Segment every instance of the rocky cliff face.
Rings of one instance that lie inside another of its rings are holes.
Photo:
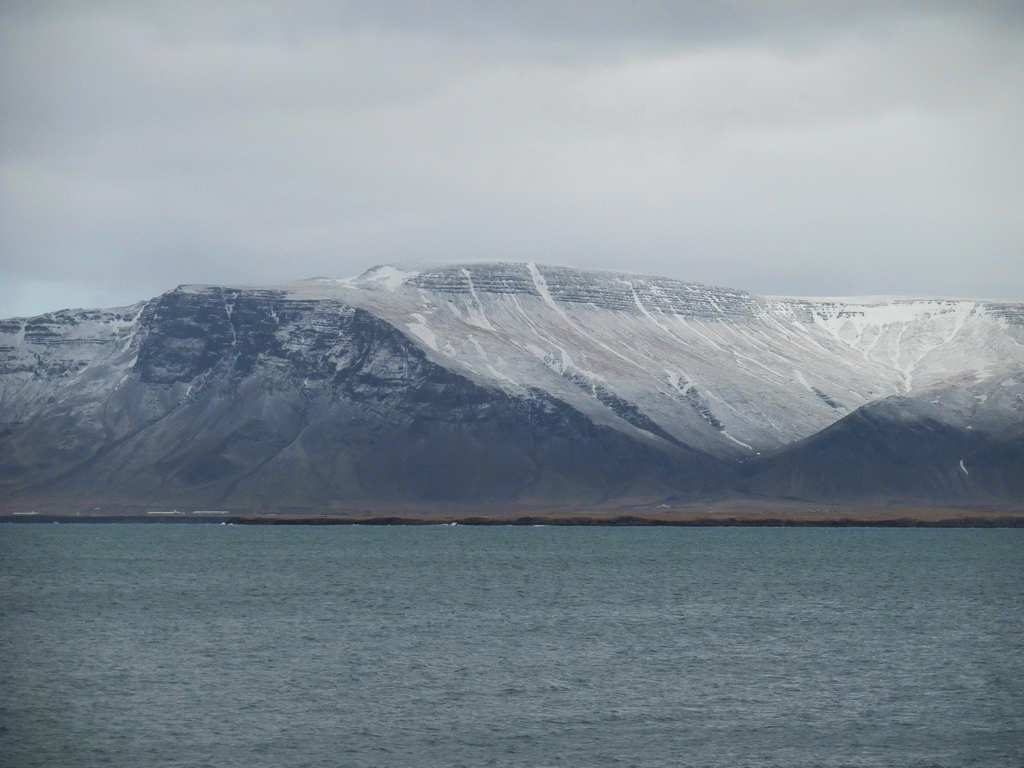
[[[980,503],[1020,501],[1024,471],[1024,313],[1020,306],[951,301],[774,299],[664,279],[527,264],[480,264],[439,267],[380,267],[352,280],[314,280],[277,287],[182,287],[134,308],[103,311],[71,311],[0,322],[0,501],[52,498],[100,504],[154,504],[216,508],[357,506],[361,503],[594,503],[613,498],[696,500],[739,495],[833,501],[879,500]]]

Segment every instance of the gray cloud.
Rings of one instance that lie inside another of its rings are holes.
[[[74,304],[98,306],[133,302],[185,282],[264,283],[318,275],[349,276],[379,262],[472,259],[526,259],[661,274],[771,293],[832,295],[874,293],[956,295],[1023,300],[1024,189],[1020,150],[1024,118],[1024,16],[1018,3],[773,3],[751,0],[713,5],[655,2],[531,3],[407,2],[195,4],[106,2],[6,3],[0,11],[3,206],[0,212],[0,315],[27,314]]]

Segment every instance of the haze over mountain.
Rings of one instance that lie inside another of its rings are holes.
[[[1024,304],[969,300],[777,298],[655,277],[512,262],[502,263],[376,267],[353,279],[318,278],[277,286],[184,286],[132,307],[108,310],[71,310],[0,322],[0,504],[165,505],[226,509],[284,508],[357,509],[367,505],[507,504],[692,503],[742,499],[857,504],[1019,505],[1024,496]]]

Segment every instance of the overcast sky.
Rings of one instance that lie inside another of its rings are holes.
[[[266,284],[316,276],[349,277],[379,263],[481,260],[527,260],[660,275],[782,295],[902,294],[1024,300],[1024,2],[749,0],[702,2],[639,0],[461,0],[120,2],[99,0],[4,0],[0,5],[0,318],[70,307],[118,306],[149,298],[182,283]]]

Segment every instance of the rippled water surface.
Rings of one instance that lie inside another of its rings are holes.
[[[7,525],[0,526],[0,766],[200,766],[257,768],[264,766],[751,766],[1024,766],[1024,530],[366,527],[255,527],[212,525]]]

